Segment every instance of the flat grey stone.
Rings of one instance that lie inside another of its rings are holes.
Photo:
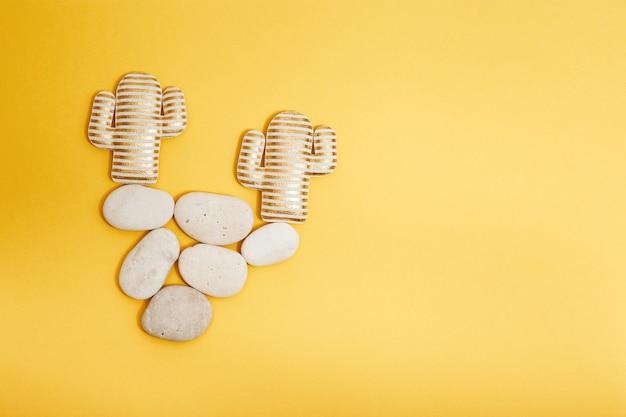
[[[188,341],[196,338],[206,331],[212,318],[212,307],[205,295],[191,287],[179,285],[171,285],[163,288],[151,299],[142,317],[142,327],[148,334],[162,339],[174,341]]]

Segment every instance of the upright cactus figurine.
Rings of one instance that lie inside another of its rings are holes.
[[[308,212],[308,193],[310,182],[310,177],[328,174],[333,171],[337,164],[336,135],[332,128],[323,125],[314,130],[307,116],[296,112],[286,111],[278,114],[271,121],[267,129],[267,138],[262,132],[255,130],[248,131],[244,136],[239,155],[237,170],[237,178],[244,187],[262,190],[261,217],[265,222],[280,222],[301,223],[306,220]],[[264,152],[264,164],[261,166]]]
[[[99,148],[113,151],[111,177],[114,182],[127,184],[131,183],[154,184],[157,180],[161,139],[174,137],[182,133],[186,126],[186,112],[184,95],[181,90],[175,87],[170,87],[163,90],[154,76],[144,73],[128,73],[120,82],[115,95],[107,91],[98,92],[93,103],[88,130],[88,136],[91,143]]]

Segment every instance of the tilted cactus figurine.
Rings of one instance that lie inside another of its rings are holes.
[[[261,217],[265,222],[280,222],[301,223],[306,220],[308,212],[308,193],[311,176],[318,176],[331,173],[337,165],[336,135],[332,128],[323,125],[314,130],[307,116],[296,112],[286,111],[278,114],[271,121],[267,129],[267,138],[262,132],[255,130],[248,131],[244,136],[239,155],[237,170],[237,178],[244,187],[262,190]]]
[[[131,183],[154,184],[157,180],[161,139],[174,137],[182,133],[186,126],[186,112],[184,95],[181,90],[175,87],[170,87],[163,90],[155,77],[149,74],[136,72],[125,75],[119,84],[115,95],[107,91],[98,92],[93,103],[88,130],[88,136],[91,143],[99,148],[113,151],[111,177],[114,182],[127,184]]]

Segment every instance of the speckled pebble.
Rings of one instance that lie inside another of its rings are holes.
[[[171,285],[163,288],[153,296],[143,314],[141,323],[143,328],[148,334],[162,339],[181,342],[191,340],[196,338],[206,331],[212,318],[212,307],[206,296],[200,292],[190,287],[179,285]]]
[[[139,231],[140,230],[152,230],[164,226],[172,218],[174,210],[174,200],[167,192],[153,188],[135,184],[121,186],[117,188],[108,195],[103,204],[103,215],[105,219],[111,226],[123,230]]]
[[[180,228],[191,237],[203,243],[215,245],[228,245],[244,239],[252,229],[254,218],[252,209],[247,202],[237,197],[201,192],[191,192],[181,196],[175,204],[174,217]]]

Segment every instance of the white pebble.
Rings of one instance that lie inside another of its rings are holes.
[[[191,340],[201,335],[207,329],[212,318],[212,307],[205,295],[190,287],[179,285],[171,285],[163,288],[153,296],[143,314],[141,323],[144,330],[149,334],[159,338],[174,341],[186,341]]]
[[[188,248],[181,253],[178,263],[180,273],[185,282],[194,288],[210,296],[219,297],[230,297],[240,292],[246,281],[248,269],[245,259],[236,251],[218,246],[203,244],[198,244]]]
[[[288,224],[284,223],[270,223],[259,228],[250,234],[244,241],[241,248],[241,252],[247,263],[253,266],[264,266],[274,264],[291,258],[295,253],[299,244],[299,236],[296,230]]]
[[[174,200],[167,192],[153,188],[135,184],[130,184],[119,187],[109,194],[105,200],[103,207],[103,214],[106,221],[112,226],[119,229],[136,231],[143,230],[152,230],[164,226],[172,217],[174,209]]]
[[[214,245],[228,245],[239,241],[246,237],[252,228],[254,220],[253,211],[247,202],[237,197],[201,192],[191,192],[180,197],[176,203],[174,211],[174,218],[181,229],[191,237],[201,242]]]
[[[122,265],[119,276],[120,286],[124,293],[133,298],[143,300],[153,296],[163,285],[170,271],[180,252],[180,245],[174,233],[167,229],[159,228],[148,233],[127,255]]]

